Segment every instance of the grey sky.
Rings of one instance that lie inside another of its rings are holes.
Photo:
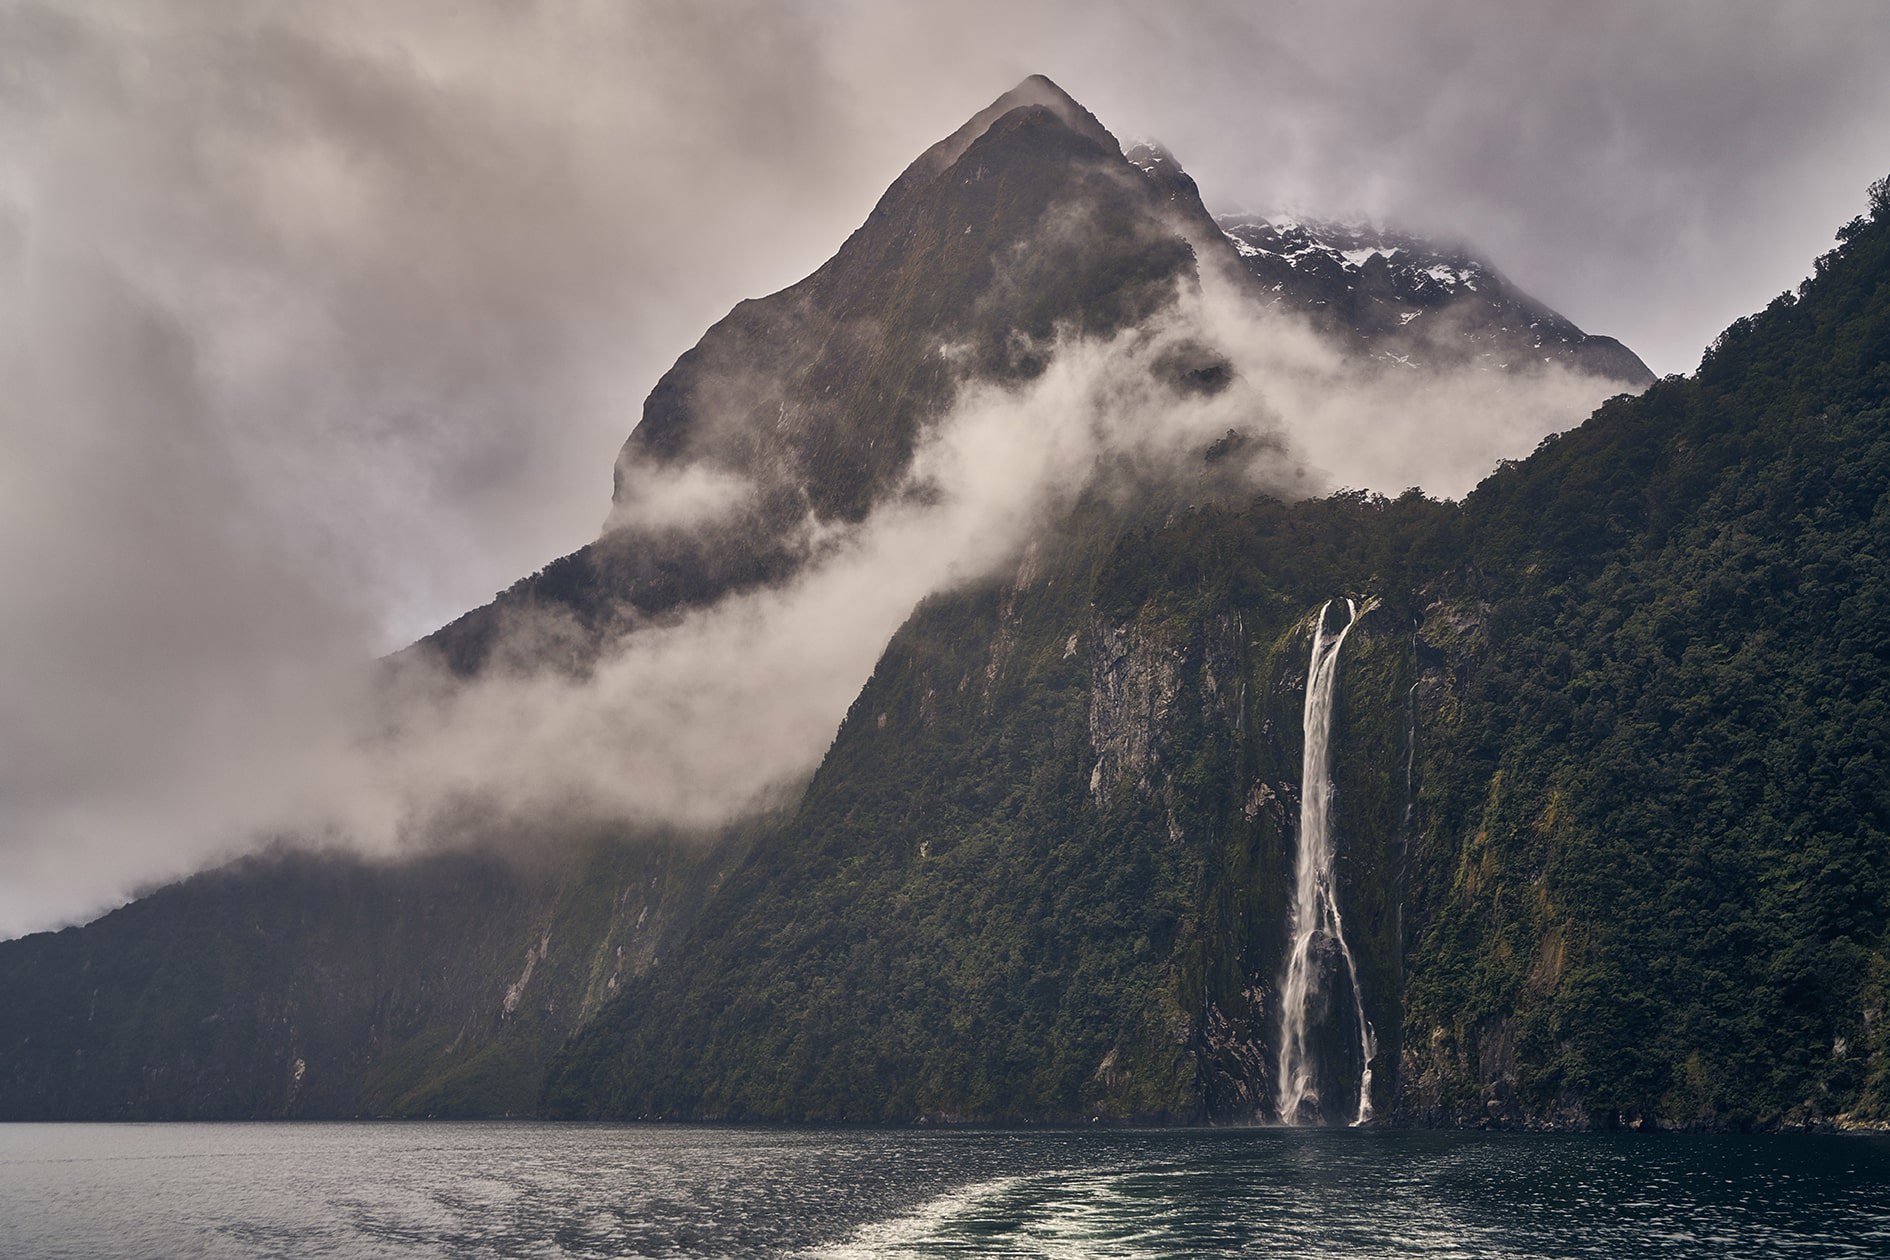
[[[1371,214],[1470,240],[1521,284],[1589,330],[1620,336],[1659,372],[1688,371],[1716,331],[1798,280],[1890,161],[1890,9],[1873,4],[1021,4],[500,2],[266,4],[0,3],[0,528],[0,933],[58,920],[225,851],[233,811],[200,790],[238,745],[282,765],[308,732],[254,714],[331,687],[345,666],[413,637],[593,536],[608,506],[612,460],[656,375],[736,301],[798,280],[832,252],[908,160],[1027,73],[1049,73],[1121,137],[1158,136],[1196,177],[1211,208]],[[232,796],[279,789],[247,767]]]

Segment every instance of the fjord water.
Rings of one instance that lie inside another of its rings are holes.
[[[1457,1257],[1878,1256],[1890,1254],[1890,1139],[1853,1136],[1738,1137],[1436,1133],[1349,1129],[1033,1131],[822,1130],[529,1124],[363,1123],[358,1124],[0,1125],[0,1255],[52,1257],[203,1256],[1208,1257]]]

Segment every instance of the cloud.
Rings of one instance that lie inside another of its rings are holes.
[[[920,599],[1008,570],[1095,485],[1152,499],[1157,486],[1176,496],[1319,493],[1336,485],[1402,487],[1377,475],[1389,468],[1404,476],[1419,449],[1467,484],[1463,470],[1416,426],[1443,422],[1489,446],[1491,428],[1533,421],[1564,427],[1584,414],[1607,384],[1561,377],[1497,378],[1474,370],[1430,381],[1428,391],[1339,355],[1298,320],[1269,312],[1211,278],[1150,322],[1105,339],[1067,338],[1046,349],[1047,369],[1022,387],[966,380],[952,408],[915,452],[907,492],[885,501],[857,526],[805,525],[807,566],[786,585],[746,592],[623,635],[581,673],[542,667],[493,668],[469,682],[424,673],[373,706],[350,694],[348,704],[281,727],[300,734],[300,782],[278,777],[285,749],[267,747],[259,776],[248,755],[197,787],[226,809],[256,804],[252,830],[339,839],[377,852],[472,838],[497,825],[508,839],[596,820],[707,830],[789,797],[811,773],[887,642]],[[517,614],[496,657],[524,663],[563,658],[556,645],[581,631],[553,611]],[[1233,360],[1233,379],[1212,392],[1176,386],[1175,356]],[[678,515],[643,527],[712,527],[693,491],[664,499]],[[1230,430],[1245,437],[1231,485],[1203,454]],[[673,474],[670,486],[712,485],[720,503],[719,475],[698,465]],[[277,798],[223,789],[223,774],[281,792]],[[1316,459],[1329,464],[1328,474],[1307,474]]]
[[[1346,356],[1289,313],[1258,309],[1231,285],[1208,274],[1198,316],[1203,335],[1226,354],[1240,380],[1261,395],[1259,405],[1276,417],[1296,459],[1308,473],[1304,494],[1339,488],[1366,489],[1393,496],[1414,485],[1437,497],[1460,498],[1493,470],[1498,460],[1526,457],[1544,437],[1580,424],[1603,400],[1622,391],[1620,383],[1548,362],[1515,372],[1486,370],[1472,364],[1445,370],[1419,370],[1398,362]]]
[[[193,5],[23,6],[7,9],[0,39],[0,200],[14,229],[13,284],[54,291],[70,269],[104,275],[175,328],[197,362],[199,411],[269,512],[337,545],[391,647],[593,535],[608,495],[611,460],[654,376],[738,298],[798,279],[845,233],[810,197],[840,161],[785,138],[830,129],[843,153],[846,127],[817,74],[756,73],[773,56],[805,52],[806,24],[790,11],[685,6],[340,5],[270,10],[241,21]],[[38,354],[53,331],[37,323],[15,330],[23,352]],[[89,330],[73,323],[58,333],[82,349]]]
[[[808,566],[783,586],[729,595],[713,605],[623,635],[580,675],[553,669],[495,669],[469,682],[410,672],[391,702],[359,711],[352,734],[346,721],[309,724],[338,738],[303,749],[311,783],[267,829],[341,838],[380,852],[437,840],[440,821],[458,829],[472,801],[479,817],[508,820],[507,833],[601,819],[683,828],[712,828],[781,798],[809,776],[889,639],[921,598],[1002,571],[1100,475],[1161,479],[1198,474],[1202,448],[1234,426],[1268,437],[1256,398],[1236,387],[1211,398],[1178,393],[1153,371],[1172,347],[1200,333],[1198,304],[1185,304],[1182,316],[1104,340],[1072,340],[1056,347],[1042,376],[1017,390],[971,381],[914,456],[907,493],[890,498],[857,526],[805,525]],[[507,627],[500,658],[529,662],[571,630],[555,612],[522,614]],[[1284,489],[1295,480],[1277,444],[1260,443],[1273,457],[1253,466],[1250,487]]]
[[[753,497],[758,489],[748,478],[701,461],[674,468],[645,461],[619,461],[618,472],[622,490],[603,526],[606,532],[621,529],[644,531],[663,529],[697,530],[723,520]]]
[[[313,752],[346,741],[346,704],[364,664],[593,536],[608,504],[612,459],[656,374],[735,301],[811,270],[837,239],[830,207],[809,199],[844,163],[846,126],[807,52],[808,23],[768,7],[346,3],[245,12],[190,5],[22,3],[0,7],[0,443],[0,775],[0,925],[43,925],[214,858],[294,802]],[[825,131],[839,142],[830,152],[784,142]],[[759,72],[778,55],[806,75]]]

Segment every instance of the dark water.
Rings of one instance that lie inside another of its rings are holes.
[[[1859,1137],[1739,1138],[1445,1134],[1339,1131],[926,1132],[417,1123],[413,1124],[0,1126],[0,1253],[9,1256],[651,1256],[1406,1257],[1890,1256],[1890,1140]]]

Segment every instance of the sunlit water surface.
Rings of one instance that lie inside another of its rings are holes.
[[[849,1131],[517,1124],[0,1125],[0,1253],[9,1256],[640,1256],[1401,1257],[1890,1257],[1890,1140],[1861,1137],[1740,1138],[1451,1134],[1342,1131]]]

